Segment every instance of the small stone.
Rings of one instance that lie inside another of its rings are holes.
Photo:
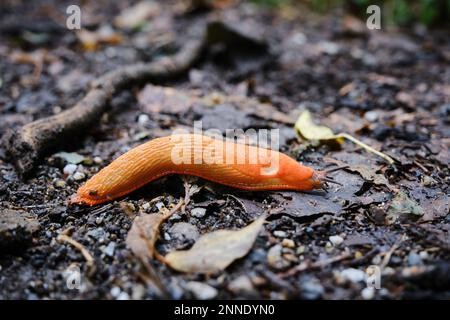
[[[296,247],[295,246],[295,242],[293,240],[289,239],[283,239],[282,244],[283,247],[292,248]]]
[[[164,207],[164,203],[160,201],[161,202],[157,202],[155,205],[158,210],[160,210]]]
[[[360,251],[356,251],[354,255],[354,256],[355,259],[359,259],[363,257],[363,255]]]
[[[132,289],[132,293],[131,298],[134,300],[141,300],[145,294],[145,290],[146,291],[144,286],[140,284],[136,284]]]
[[[408,265],[411,266],[418,266],[423,264],[420,255],[413,251],[411,251],[408,256]]]
[[[100,217],[97,217],[95,221],[95,222],[97,225],[101,225],[103,221],[104,220]]]
[[[299,246],[296,251],[297,255],[301,255],[305,252],[306,248],[303,244],[302,246]]]
[[[123,291],[117,296],[117,300],[130,300],[130,298],[128,294],[129,293],[127,293]]]
[[[138,124],[143,125],[147,124],[150,120],[150,117],[146,114],[142,114],[140,115],[139,115],[137,120]]]
[[[216,297],[218,293],[217,289],[207,284],[199,282],[193,281],[191,281],[186,284],[186,289],[190,291],[195,297],[196,299],[203,300],[207,300],[212,299]]]
[[[365,300],[372,300],[374,298],[375,294],[375,288],[371,287],[365,287],[361,292],[361,297]]]
[[[175,213],[171,215],[169,219],[171,221],[176,221],[181,219],[182,217],[177,213]]]
[[[285,238],[287,237],[287,233],[285,231],[277,230],[273,232],[273,235],[280,238]]]
[[[97,229],[93,229],[87,232],[86,235],[87,236],[91,237],[97,240],[100,240],[105,238],[106,237],[106,233],[103,228],[95,228]]]
[[[267,254],[267,261],[269,265],[273,268],[277,270],[283,269],[289,266],[290,264],[289,262],[282,258],[282,247],[279,243],[270,248]]]
[[[330,236],[329,239],[331,243],[332,244],[334,245],[332,246],[338,246],[343,243],[344,239],[341,236],[337,235],[333,235],[335,236]]]
[[[111,257],[114,255],[115,247],[116,246],[115,242],[110,242],[105,248],[103,251],[105,254]]]
[[[369,122],[375,122],[378,118],[378,113],[375,111],[369,111],[364,114],[364,118]]]
[[[191,210],[191,214],[195,217],[197,218],[201,218],[205,216],[206,212],[206,208],[202,208],[198,207],[199,208],[195,208]]]
[[[327,253],[331,253],[334,249],[333,244],[332,246],[331,242],[327,241],[326,245],[325,246],[325,250]]]
[[[427,260],[429,257],[429,255],[427,251],[423,251],[419,252],[419,255],[422,260]]]
[[[142,209],[146,211],[149,209],[150,209],[151,206],[150,205],[148,202],[146,202],[142,205]]]
[[[325,290],[324,289],[320,282],[317,278],[311,278],[301,284],[301,292],[302,298],[310,300],[315,300],[321,298]]]
[[[93,158],[94,163],[99,164],[101,164],[103,161],[103,159],[97,156]]]
[[[81,172],[75,172],[73,175],[74,180],[78,180],[76,181],[83,180],[85,178],[85,174]]]
[[[164,238],[166,241],[170,241],[172,238],[169,233],[165,232],[167,233],[164,233]]]
[[[183,241],[194,241],[198,239],[200,235],[199,234],[197,227],[189,223],[183,222],[177,222],[170,228],[169,232],[171,236],[175,239]]]
[[[255,290],[252,283],[249,277],[245,275],[241,275],[233,280],[228,284],[228,289],[235,294],[244,293],[249,293]]]
[[[110,291],[110,294],[115,298],[119,296],[121,292],[121,289],[118,287],[117,286],[113,287]]]
[[[66,165],[63,169],[63,173],[66,175],[72,175],[77,169],[77,165],[69,163],[69,164]]]
[[[364,281],[366,278],[366,274],[364,271],[357,269],[353,268],[350,268],[343,270],[340,274],[342,278],[351,282],[356,283]]]
[[[54,184],[55,184],[55,187],[60,188],[64,188],[66,186],[66,182],[63,180],[56,180]]]

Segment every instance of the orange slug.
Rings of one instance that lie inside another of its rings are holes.
[[[309,190],[322,188],[325,181],[333,182],[325,176],[325,171],[316,171],[309,167],[301,165],[295,160],[284,154],[268,149],[228,141],[197,134],[177,134],[152,140],[134,148],[119,157],[100,171],[78,189],[77,194],[73,196],[70,202],[82,204],[93,205],[109,201],[125,195],[160,177],[171,174],[183,174],[196,176],[225,185],[246,190]]]

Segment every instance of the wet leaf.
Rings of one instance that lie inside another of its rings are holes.
[[[298,192],[286,191],[277,193],[271,196],[278,202],[277,206],[270,210],[270,214],[286,214],[293,217],[309,217],[317,215],[326,214],[339,215],[343,209],[351,206],[358,205],[361,203],[360,196],[356,195],[360,191],[364,181],[359,175],[350,173],[343,171],[334,173],[334,180],[342,184],[344,186],[335,185],[331,185],[326,193],[321,191],[311,192]]]
[[[400,191],[396,195],[392,201],[388,209],[387,220],[389,225],[394,223],[405,215],[412,215],[418,217],[422,216],[424,213],[422,207],[416,202],[408,197],[406,193]]]
[[[235,260],[246,255],[252,247],[255,240],[265,220],[265,217],[261,217],[240,230],[220,230],[212,232],[202,236],[193,246],[190,250],[182,251],[175,251],[171,252],[165,256],[165,262],[174,269],[183,272],[212,273],[223,270]]]

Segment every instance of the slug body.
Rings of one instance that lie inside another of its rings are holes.
[[[136,147],[122,155],[100,171],[78,189],[77,194],[71,199],[71,203],[81,203],[93,205],[109,201],[127,194],[160,177],[171,174],[183,174],[196,176],[222,184],[241,189],[250,190],[309,190],[322,188],[322,174],[313,169],[302,165],[286,155],[272,150],[212,138],[208,136],[195,134],[179,134],[155,139]]]

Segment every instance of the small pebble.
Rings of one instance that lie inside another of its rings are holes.
[[[103,161],[103,159],[97,156],[93,158],[94,163],[99,164],[101,164]]]
[[[325,291],[324,287],[321,285],[320,281],[316,278],[311,278],[301,284],[301,290],[302,298],[306,299],[311,300],[319,299],[323,294]]]
[[[355,259],[359,259],[363,257],[363,255],[360,251],[356,251],[354,255],[354,256]]]
[[[207,284],[199,282],[193,281],[191,281],[186,284],[186,287],[197,299],[202,300],[207,300],[212,299],[216,297],[218,293],[217,289]]]
[[[243,293],[248,293],[253,291],[254,289],[253,285],[249,277],[245,275],[243,275],[238,277],[231,281],[228,285],[228,289],[232,292],[236,294]]]
[[[370,287],[366,287],[361,291],[361,295],[364,300],[372,300],[374,298],[375,294],[375,288]]]
[[[195,208],[191,210],[191,214],[195,217],[197,218],[201,218],[205,216],[206,212],[206,208],[202,208],[198,207],[199,208]]]
[[[96,224],[98,225],[102,224],[103,220],[101,217],[97,217],[95,221]]]
[[[306,248],[306,247],[302,245],[303,246],[299,246],[296,251],[296,253],[299,255],[301,255],[305,252]]]
[[[149,209],[150,209],[150,204],[147,202],[146,202],[142,205],[142,209],[146,211]]]
[[[430,257],[429,256],[427,251],[423,251],[419,252],[419,255],[422,260],[426,260]]]
[[[129,293],[123,292],[122,292],[117,296],[117,300],[129,300],[130,298],[128,294]]]
[[[411,251],[408,256],[408,265],[411,266],[417,266],[422,265],[422,260],[420,256],[420,255],[413,251]]]
[[[283,269],[289,266],[290,262],[283,259],[282,254],[282,246],[278,244],[272,247],[268,250],[267,257],[267,262],[271,268],[278,270]]]
[[[364,116],[365,119],[370,122],[375,122],[378,118],[378,113],[375,111],[369,111],[365,113]]]
[[[329,239],[331,243],[335,246],[338,246],[343,243],[344,239],[341,236],[335,235],[334,236],[330,236]]]
[[[64,188],[66,186],[66,182],[63,180],[58,180],[55,182],[55,186],[59,188]]]
[[[77,165],[73,164],[67,164],[63,169],[63,173],[66,175],[72,175],[77,169]]]
[[[150,117],[146,114],[142,114],[140,115],[139,115],[137,120],[138,124],[143,125],[144,125],[150,121]]]
[[[114,298],[115,296],[115,298],[119,296],[121,292],[121,289],[118,287],[117,286],[113,287],[110,291],[110,293]]]
[[[340,276],[346,280],[356,283],[364,281],[366,278],[366,274],[364,271],[357,269],[353,268],[349,268],[344,270],[340,273]]]
[[[273,235],[280,238],[284,238],[287,237],[287,233],[285,231],[277,230],[273,232]]]
[[[78,181],[81,180],[83,180],[85,178],[85,174],[81,172],[76,172],[73,174],[73,178]]]
[[[295,246],[295,242],[293,240],[289,239],[283,239],[282,244],[283,247],[292,248],[296,247]]]
[[[114,255],[115,247],[116,246],[115,242],[110,242],[103,251],[105,254],[111,257]]]

